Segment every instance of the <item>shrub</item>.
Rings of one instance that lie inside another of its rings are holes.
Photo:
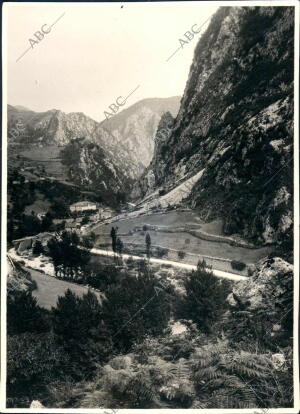
[[[143,230],[144,232],[148,230],[148,227],[145,223],[143,226]]]
[[[48,332],[50,328],[48,316],[49,312],[39,306],[38,306],[36,298],[32,296],[30,291],[17,291],[12,295],[8,295],[7,304],[7,331],[8,335],[12,335],[21,334],[25,332],[40,333]]]
[[[231,267],[236,270],[239,270],[240,271],[245,269],[246,265],[245,263],[239,261],[233,260],[231,262]]]
[[[158,258],[162,258],[162,257],[167,255],[169,250],[166,248],[157,247],[156,250],[156,255]]]
[[[184,251],[178,251],[178,258],[180,259],[184,259],[184,258],[186,254]]]
[[[44,400],[49,382],[54,381],[60,378],[65,378],[64,372],[71,362],[68,356],[61,347],[56,344],[52,334],[36,334],[27,332],[19,335],[8,336],[7,353],[7,397],[8,405],[15,408],[19,407],[23,408],[30,405],[31,401],[35,399],[39,399]]]
[[[77,296],[68,289],[63,296],[58,298],[57,304],[56,308],[52,308],[52,314],[53,332],[57,335],[59,344],[61,344],[72,360],[74,370],[72,374],[78,378],[87,378],[91,377],[98,364],[103,362],[110,354],[112,350],[111,336],[106,327],[103,318],[102,307],[96,295],[90,291],[81,297]]]
[[[221,280],[215,277],[211,271],[206,268],[206,263],[203,261],[198,263],[197,270],[190,273],[184,281],[184,285],[186,292],[186,294],[179,305],[179,313],[178,317],[193,320],[201,331],[205,333],[210,333],[212,330],[214,325],[220,318],[226,309],[228,305],[226,301],[229,291],[229,284],[227,280]]]
[[[185,244],[190,244],[190,239],[188,238],[186,239],[185,240]]]
[[[41,242],[41,241],[38,240],[37,239],[35,243],[32,251],[33,255],[37,256],[44,253],[44,248]]]
[[[103,302],[104,322],[113,334],[115,345],[122,351],[127,351],[134,343],[139,342],[147,335],[151,335],[155,336],[160,335],[167,326],[170,316],[170,306],[167,299],[169,289],[158,289],[159,285],[156,278],[147,267],[136,277],[125,275],[119,284],[111,286],[105,293],[107,300]],[[122,306],[120,306],[120,297],[122,300]],[[131,315],[135,315],[134,319]]]
[[[134,261],[131,255],[127,260],[126,263],[128,267],[133,267],[134,265]]]

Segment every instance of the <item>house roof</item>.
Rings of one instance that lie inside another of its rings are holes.
[[[88,201],[80,201],[82,202],[78,202],[71,205],[70,207],[86,207],[92,205],[96,205],[96,203]]]

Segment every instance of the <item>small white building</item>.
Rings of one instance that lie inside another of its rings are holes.
[[[97,204],[93,202],[86,201],[83,201],[72,204],[70,207],[70,211],[72,212],[76,212],[93,211],[91,210],[96,211],[97,209]]]

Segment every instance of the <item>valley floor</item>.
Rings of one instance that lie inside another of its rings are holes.
[[[184,256],[180,261],[182,263],[195,266],[199,260],[203,259],[214,269],[226,272],[247,275],[247,267],[242,271],[237,271],[231,268],[231,260],[241,261],[247,265],[253,264],[269,254],[272,250],[272,246],[266,246],[258,248],[251,245],[237,237],[229,237],[222,234],[222,223],[219,219],[209,223],[203,222],[196,211],[177,211],[154,213],[144,215],[125,214],[113,219],[110,223],[102,223],[92,227],[91,230],[98,236],[96,244],[96,247],[102,249],[107,247],[110,248],[111,243],[110,232],[112,227],[118,227],[118,234],[126,248],[131,248],[133,252],[145,247],[145,234],[149,233],[151,237],[152,247],[168,249],[165,259],[171,261],[179,261],[178,257],[178,252],[183,252]]]
[[[173,261],[154,258],[150,258],[149,261],[154,264],[165,265],[176,267],[186,270],[196,270],[197,266],[179,262]],[[237,281],[238,280],[244,280],[248,278],[244,276],[238,275],[233,273],[225,272],[213,269],[213,274],[218,277],[224,278]],[[93,248],[91,251],[94,255],[106,256],[111,256],[111,257],[115,256],[115,253],[110,251]],[[129,255],[127,254],[122,254],[122,258],[126,260],[130,258],[134,260],[141,260],[140,256]]]

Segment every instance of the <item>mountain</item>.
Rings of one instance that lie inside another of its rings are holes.
[[[110,205],[117,206],[119,198],[124,197],[127,192],[129,192],[132,185],[132,180],[122,160],[117,153],[112,153],[102,146],[87,139],[83,138],[74,139],[61,150],[61,161],[68,171],[68,176],[71,181],[80,187],[91,190],[100,195],[103,201]]]
[[[152,158],[154,146],[154,136],[160,117],[166,110],[170,110],[174,115],[178,112],[180,98],[175,96],[170,98],[161,98],[146,99],[135,104],[105,122],[99,123],[82,113],[71,113],[67,114],[59,110],[55,109],[44,112],[37,113],[21,106],[14,106],[8,105],[8,143],[15,145],[37,146],[41,148],[54,145],[64,147],[74,139],[85,138],[81,143],[87,145],[89,141],[101,147],[107,155],[111,164],[116,164],[129,179],[136,179],[141,174]]]
[[[255,243],[262,244],[275,243],[290,244],[292,240],[293,177],[292,169],[293,145],[293,19],[294,7],[221,7],[212,18],[210,24],[196,46],[193,60],[178,115],[174,121],[167,115],[169,127],[165,128],[162,140],[155,148],[153,160],[133,189],[133,197],[139,199],[157,194],[171,193],[188,181],[191,185],[186,190],[185,201],[192,207],[198,209],[206,220],[222,217],[224,234],[237,234]]]
[[[113,134],[117,141],[121,141],[128,146],[131,155],[136,165],[140,165],[142,173],[144,168],[148,166],[153,156],[154,146],[154,139],[158,124],[162,114],[168,111],[175,117],[178,113],[180,102],[180,96],[166,98],[151,98],[140,101],[110,118],[102,122],[101,126],[109,131]]]

